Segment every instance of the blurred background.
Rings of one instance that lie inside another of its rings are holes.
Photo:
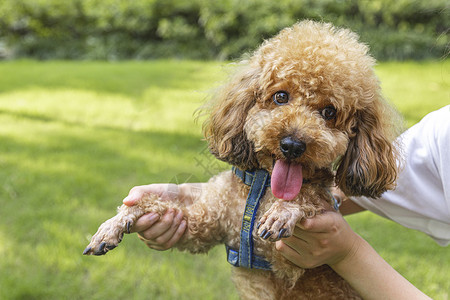
[[[372,55],[380,61],[375,70],[381,81],[383,92],[405,118],[405,127],[412,126],[428,113],[450,103],[449,2],[444,0],[411,1],[405,0],[341,1],[319,0],[228,0],[218,1],[196,0],[0,0],[0,299],[239,299],[230,279],[230,267],[226,261],[224,247],[217,247],[206,255],[192,255],[175,251],[150,251],[134,235],[126,237],[119,247],[104,257],[84,257],[81,253],[101,223],[115,214],[115,209],[133,186],[159,182],[179,183],[205,181],[217,172],[230,168],[209,154],[201,133],[202,118],[195,122],[194,114],[215,87],[223,81],[232,68],[229,63],[237,60],[283,28],[303,19],[324,21],[352,29],[370,46]],[[400,273],[434,299],[449,299],[450,283],[450,252],[422,233],[411,230],[367,212],[346,218],[351,226],[362,236]]]
[[[227,0],[219,1],[197,0],[73,0],[69,1],[51,0],[3,0],[0,4],[0,52],[3,57],[31,57],[41,59],[149,59],[173,57],[195,59],[231,59],[239,57],[245,52],[254,49],[262,40],[275,34],[281,29],[305,18],[325,21],[350,28],[359,33],[362,40],[370,45],[374,56],[380,60],[394,60],[441,58],[448,54],[449,4],[447,0],[431,0],[423,1],[401,0],[392,1],[388,0],[281,0],[277,1],[265,0]]]

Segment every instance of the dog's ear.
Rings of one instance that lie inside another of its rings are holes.
[[[214,94],[210,104],[206,109],[209,116],[203,125],[203,132],[205,137],[208,142],[211,153],[219,159],[244,169],[251,169],[259,167],[254,151],[253,145],[247,138],[244,128],[244,124],[249,110],[256,102],[258,91],[258,85],[260,70],[258,66],[243,65],[234,76]]]
[[[397,161],[397,148],[393,145],[393,140],[396,133],[391,132],[399,126],[394,123],[393,118],[396,113],[386,116],[385,114],[392,110],[380,96],[380,100],[356,112],[355,120],[356,126],[354,130],[355,135],[351,139],[346,153],[341,161],[336,174],[336,182],[340,189],[347,195],[360,196],[362,195],[374,198],[378,197],[387,190],[395,188],[395,181],[397,177],[398,170]]]

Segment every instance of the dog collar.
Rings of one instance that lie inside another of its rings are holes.
[[[268,174],[268,171],[261,169],[259,169],[255,171],[244,171],[234,166],[232,168],[232,172],[242,180],[244,184],[249,185],[247,186],[252,186],[254,179],[255,181],[255,176],[267,173]],[[266,180],[265,187],[270,187],[270,175],[268,175],[267,181]]]
[[[243,181],[243,183],[250,186],[250,190],[247,199],[242,221],[240,236],[240,246],[239,251],[226,246],[228,262],[234,266],[239,267],[252,268],[266,270],[271,270],[271,264],[263,258],[254,254],[253,251],[253,238],[252,234],[255,220],[260,201],[264,195],[266,188],[270,186],[270,176],[268,171],[262,169],[258,169],[254,171],[245,171],[233,166],[232,171],[236,175]]]

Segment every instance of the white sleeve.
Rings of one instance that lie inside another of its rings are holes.
[[[403,148],[404,158],[404,164],[397,181],[397,188],[392,191],[387,191],[379,199],[372,199],[365,197],[355,197],[351,199],[361,206],[375,213],[392,220],[407,227],[421,231],[429,235],[444,247],[450,243],[450,105],[429,114],[403,134],[399,138]]]

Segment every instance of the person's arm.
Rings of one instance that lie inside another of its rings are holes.
[[[347,281],[353,288],[359,292],[363,299],[418,299],[431,299],[413,285],[394,269],[363,239],[359,237],[359,242],[357,242],[354,249],[345,258],[334,264],[329,265],[333,269]]]
[[[187,224],[183,219],[183,215],[181,211],[169,210],[161,217],[155,213],[149,213],[139,218],[131,230],[133,232],[137,232],[139,237],[149,248],[157,250],[166,250],[172,248],[184,234]],[[163,199],[168,200],[176,198],[182,201],[187,205],[191,204],[201,191],[202,184],[184,184],[180,185],[168,184],[152,184],[148,185],[137,186],[131,189],[128,196],[122,202],[128,206],[132,206],[144,196],[150,194],[156,194]]]
[[[341,214],[333,211],[326,211],[325,213],[299,223],[295,229],[294,236],[277,242],[276,246],[283,256],[299,267],[306,268],[311,268],[327,264],[341,276],[365,299],[430,299],[396,271],[363,239],[352,230]]]

